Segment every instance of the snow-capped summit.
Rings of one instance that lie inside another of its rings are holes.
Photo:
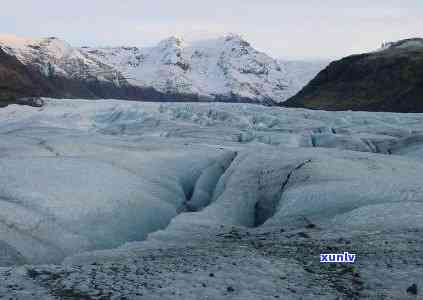
[[[0,47],[8,54],[14,56],[21,62],[26,65],[30,65],[38,70],[47,77],[59,76],[67,78],[78,79],[86,79],[89,77],[101,80],[108,80],[105,75],[113,73],[111,67],[103,64],[91,57],[87,57],[84,53],[78,49],[73,47],[65,41],[55,37],[50,37],[39,39],[25,39],[12,36],[0,36]]]
[[[172,36],[159,42],[158,47],[163,49],[175,47],[173,48],[181,48],[186,45],[186,42],[182,36],[180,36],[174,35],[176,36]]]
[[[219,38],[189,42],[180,37],[174,36],[160,42],[154,47],[144,48],[128,47],[106,48],[81,48],[86,55],[116,68],[134,85],[144,87],[151,87],[161,92],[176,94],[198,95],[200,99],[231,101],[247,101],[263,103],[273,103],[282,102],[295,93],[287,79],[287,74],[275,59],[255,49],[239,35],[230,34]]]
[[[16,48],[20,47],[24,47],[28,45],[33,44],[39,41],[40,40],[26,38],[20,37],[14,35],[4,34],[0,34],[0,45],[5,45],[9,47],[13,47]]]

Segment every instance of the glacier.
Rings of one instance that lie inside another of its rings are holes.
[[[391,299],[405,298],[406,283],[421,283],[423,238],[423,114],[411,114],[315,111],[244,104],[216,103],[172,103],[43,99],[46,105],[40,108],[12,105],[0,110],[0,295],[20,299],[125,299],[273,299],[277,296],[289,299],[332,299],[336,296],[373,298],[379,295]],[[358,254],[356,269],[340,266],[332,270],[318,264],[319,253],[329,248]]]

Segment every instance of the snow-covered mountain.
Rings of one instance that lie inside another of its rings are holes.
[[[194,94],[204,99],[217,100],[246,100],[270,104],[282,102],[297,92],[302,86],[298,87],[298,83],[291,82],[288,69],[282,64],[264,53],[258,51],[240,36],[231,34],[216,39],[188,42],[179,37],[172,37],[161,42],[157,46],[148,48],[127,47],[107,48],[81,48],[86,55],[99,60],[106,64],[113,66],[123,73],[130,83],[144,87],[152,87],[157,90],[165,93]]]
[[[25,39],[12,36],[0,36],[0,48],[23,64],[40,73],[44,77],[54,82],[54,88],[57,92],[41,96],[55,97],[62,94],[67,98],[113,98],[137,100],[174,100],[242,102],[261,103],[268,105],[283,102],[296,93],[323,67],[318,64],[278,61],[255,49],[239,35],[230,34],[214,39],[189,42],[179,37],[172,37],[162,41],[157,46],[145,48],[132,47],[80,48],[73,47],[63,40],[54,37],[39,39]],[[61,93],[60,88],[67,88],[66,92]]]
[[[73,47],[65,41],[58,38],[52,37],[37,39],[27,39],[10,36],[0,36],[0,46],[6,53],[15,57],[25,65],[29,65],[34,67],[46,77],[59,76],[74,79],[95,79],[103,81],[112,81],[115,72],[113,68],[94,59],[94,57],[90,57],[78,49]]]

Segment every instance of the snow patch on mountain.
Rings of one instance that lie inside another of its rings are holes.
[[[328,60],[309,60],[311,61],[303,60],[289,60],[279,59],[278,62],[286,74],[286,78],[288,81],[292,91],[296,94],[298,92],[307,84],[321,71],[331,62]]]
[[[409,38],[411,39],[406,39],[394,42],[383,42],[381,48],[377,51],[381,51],[394,48],[403,49],[419,49],[423,48],[423,39],[421,38]]]

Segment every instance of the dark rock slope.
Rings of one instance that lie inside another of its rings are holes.
[[[301,107],[313,109],[332,110],[354,110],[400,112],[423,112],[423,39],[414,38],[388,44],[380,50],[370,53],[350,56],[332,63],[322,71],[306,86],[296,95],[282,105],[293,107]]]
[[[20,97],[29,96],[52,95],[52,88],[50,85],[42,76],[26,67],[14,57],[7,54],[0,48],[0,106],[4,106],[8,104],[13,103]]]

